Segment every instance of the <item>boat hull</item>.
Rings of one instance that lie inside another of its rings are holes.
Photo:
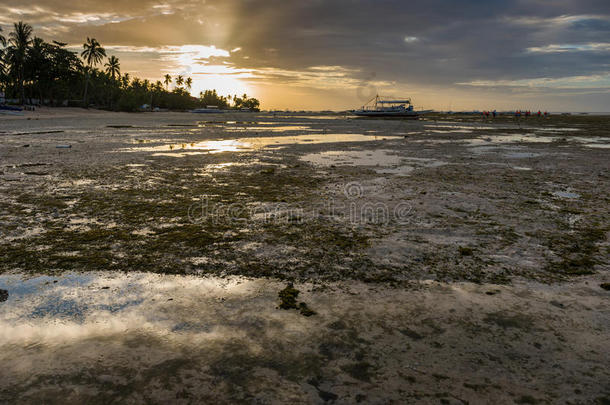
[[[420,114],[413,112],[409,112],[405,111],[405,112],[399,111],[401,112],[383,111],[352,111],[352,115],[353,114],[360,117],[393,117],[407,119],[418,119],[420,116]]]

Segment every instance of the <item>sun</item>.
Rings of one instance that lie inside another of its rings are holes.
[[[183,77],[190,77],[193,81],[191,95],[198,96],[200,92],[207,90],[216,90],[218,94],[226,96],[231,95],[241,95],[252,91],[246,79],[253,77],[252,71],[248,69],[237,68],[228,59],[232,52],[238,52],[241,48],[236,48],[232,51],[223,50],[214,46],[190,45],[185,45],[178,47],[166,47],[164,58],[175,64],[177,69]]]
[[[193,84],[191,92],[194,96],[198,96],[200,92],[207,90],[216,90],[219,95],[227,96],[232,95],[241,95],[245,93],[250,93],[252,90],[248,84],[237,75],[229,73],[210,73],[198,72],[192,74]]]

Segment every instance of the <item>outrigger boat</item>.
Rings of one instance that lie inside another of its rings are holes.
[[[410,98],[400,100],[384,99],[378,95],[373,99],[372,99],[359,110],[352,110],[351,113],[357,116],[368,117],[397,117],[411,119],[418,119],[420,115],[429,111],[415,111]]]

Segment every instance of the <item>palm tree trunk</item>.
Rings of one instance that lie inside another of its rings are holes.
[[[85,86],[83,101],[84,108],[88,108],[87,97],[88,90],[89,74],[89,70],[87,70]]]
[[[23,65],[21,65],[20,70],[19,79],[21,94],[21,104],[24,105],[25,103],[25,94],[24,75],[24,70]]]

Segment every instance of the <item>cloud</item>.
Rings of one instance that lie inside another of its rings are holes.
[[[577,44],[553,44],[540,47],[533,47],[527,48],[527,51],[533,53],[553,53],[576,52],[588,52],[592,51],[599,52],[606,52],[610,51],[610,43],[599,43]]]
[[[455,83],[458,85],[480,87],[516,87],[539,88],[566,89],[610,89],[610,71],[605,74],[584,76],[573,76],[557,78],[551,78],[547,77],[527,79],[511,80],[477,80],[469,82]]]

